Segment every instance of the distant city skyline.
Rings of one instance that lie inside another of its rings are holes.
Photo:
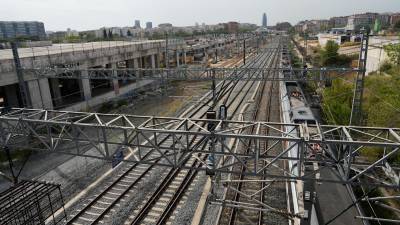
[[[268,16],[268,25],[274,25],[278,22],[286,21],[294,24],[302,20],[311,19],[326,19],[336,16],[342,16],[366,12],[400,12],[399,0],[338,0],[334,1],[316,0],[249,0],[245,2],[236,0],[221,0],[215,1],[207,0],[192,2],[181,0],[156,0],[144,2],[137,0],[117,0],[113,1],[99,0],[87,0],[83,1],[73,0],[68,1],[58,0],[3,0],[0,10],[0,20],[9,21],[18,21],[23,20],[44,22],[46,30],[53,31],[65,30],[69,28],[76,30],[84,30],[97,29],[101,27],[126,26],[134,26],[134,20],[147,21],[152,21],[155,27],[161,23],[170,23],[176,26],[192,26],[196,22],[210,24],[214,24],[231,21],[261,25],[260,17],[265,12]]]

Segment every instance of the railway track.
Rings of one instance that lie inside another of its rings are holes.
[[[102,224],[115,214],[123,204],[131,198],[135,193],[143,191],[139,189],[139,186],[155,173],[160,172],[159,168],[151,165],[128,164],[119,172],[114,180],[106,184],[104,188],[85,204],[71,218],[67,224]],[[148,224],[162,224],[167,221],[172,212],[177,206],[185,191],[189,187],[191,182],[195,179],[197,172],[193,170],[188,171],[174,169],[173,170],[161,172],[162,181],[154,184],[158,187],[152,195],[148,195],[144,199],[145,204],[133,211],[133,214],[128,221],[133,224],[140,224],[148,218]],[[245,99],[255,81],[227,81],[222,83],[217,87],[218,101],[226,103],[231,106],[237,98]],[[203,102],[192,108],[186,113],[191,117],[196,116],[203,117],[209,108],[212,98],[207,99]],[[252,57],[252,63],[248,63],[247,68],[257,64],[265,62],[270,56],[270,54],[263,54]],[[193,167],[202,166],[202,160],[191,158],[186,163]],[[207,141],[196,139],[191,141],[197,143],[202,144],[203,148],[207,147]],[[240,89],[247,88],[245,94],[240,91],[234,91],[236,86]],[[247,74],[241,74],[242,77]],[[235,108],[233,112],[238,111]],[[163,198],[164,204],[161,203]],[[161,207],[160,203],[165,207]],[[167,143],[172,145],[174,143]]]
[[[231,175],[230,179],[242,181],[246,180],[246,182],[241,182],[233,183],[232,187],[238,191],[227,190],[224,195],[224,199],[233,204],[229,207],[223,207],[217,224],[227,224],[231,225],[236,224],[287,224],[287,218],[285,214],[286,200],[286,195],[285,184],[276,182],[265,183],[257,180],[264,180],[268,177],[264,170],[262,177],[239,175]],[[280,121],[279,91],[277,82],[271,82],[263,81],[257,97],[255,107],[251,116],[246,120],[271,121]],[[240,170],[243,174],[247,170],[254,170],[254,167],[262,168],[266,166],[266,162],[259,161],[256,166],[253,162],[249,162],[244,166],[240,166]],[[282,148],[278,145],[268,149],[274,143],[262,142],[259,145],[262,150],[271,152],[273,155]],[[255,210],[253,199],[269,205],[269,211]],[[281,174],[282,172],[275,168],[268,168],[268,174]],[[260,131],[263,135],[268,135],[275,131],[266,128]],[[280,58],[276,57],[272,66],[278,66]],[[242,151],[249,151],[249,148],[241,146]],[[239,206],[239,201],[242,205],[247,204],[248,208]],[[239,193],[248,193],[245,197]],[[279,76],[275,72],[272,76]],[[252,196],[251,199],[248,198],[248,194]],[[252,144],[248,142],[248,146]]]
[[[194,178],[198,171],[196,170],[185,170],[177,169],[172,173],[168,174],[167,178],[160,187],[146,203],[145,205],[140,207],[142,209],[136,211],[137,215],[130,216],[132,220],[124,224],[130,225],[141,224],[166,224],[171,221],[167,220],[179,203],[179,201],[185,193],[185,190],[189,187],[190,183]],[[232,99],[237,99],[238,95],[242,93],[241,99],[233,111],[234,115],[254,85],[255,81],[251,82],[248,81],[242,86],[246,91],[237,92]],[[189,159],[189,166],[194,168],[203,166],[203,163],[197,161],[193,163]],[[228,108],[232,108],[232,104],[236,101],[232,100],[227,104]],[[207,156],[203,155],[198,157],[201,157],[203,162]],[[222,102],[226,103],[229,98],[227,98]],[[228,96],[232,95],[233,92],[229,92]],[[167,184],[172,183],[172,188]],[[249,76],[253,76],[256,74],[252,74]]]

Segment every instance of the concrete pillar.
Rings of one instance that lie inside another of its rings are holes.
[[[176,64],[178,68],[180,65],[180,61],[179,58],[180,60],[180,55],[179,51],[176,51]]]
[[[187,65],[186,64],[187,62],[186,59],[186,52],[184,49],[183,54],[183,64]]]
[[[153,76],[155,73],[156,63],[155,56],[156,55],[152,55],[150,56],[151,60],[151,65]]]
[[[208,53],[206,48],[204,48],[204,60],[207,65],[208,62]]]
[[[32,108],[36,108],[36,109],[40,108],[49,109],[53,109],[53,105],[51,95],[50,89],[49,82],[47,78],[42,78],[44,79],[41,79],[29,81],[27,83],[29,95],[30,95],[32,104]]]
[[[5,96],[5,101],[9,107],[20,107],[21,105],[19,104],[18,97],[19,93],[17,93],[17,85],[15,84],[11,85],[4,86]]]
[[[133,59],[134,64],[134,68],[137,68],[135,69],[140,68],[139,65],[140,65],[139,60],[139,58],[134,58],[136,59]]]
[[[113,87],[115,94],[115,95],[119,95],[120,92],[118,79],[113,79],[112,82]],[[112,69],[112,75],[113,77],[117,77],[118,76],[118,72],[115,70],[118,68],[117,63],[112,63],[108,66]]]
[[[151,55],[151,66],[153,69],[156,68],[156,60],[155,57],[156,59],[155,55]]]
[[[92,97],[91,85],[90,84],[90,79],[81,79],[80,78],[79,83],[80,89],[82,94],[83,92],[83,97],[85,101],[89,101]],[[81,72],[83,77],[88,77],[88,70],[87,72],[86,70]]]
[[[162,59],[161,53],[158,53],[156,56],[156,64],[157,68],[160,68],[161,66],[161,57]]]
[[[140,65],[141,65],[140,62],[140,58],[136,58],[134,59],[133,60],[134,68],[137,69],[141,68]],[[142,76],[140,75],[141,73],[140,71],[136,71],[135,75],[138,77]]]
[[[52,97],[54,102],[56,106],[62,105],[62,98],[61,91],[59,85],[59,80],[57,79],[49,79],[49,81],[52,91],[53,95]]]

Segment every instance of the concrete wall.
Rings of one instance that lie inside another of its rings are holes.
[[[371,48],[370,46],[368,53],[367,64],[366,68],[366,73],[368,74],[375,71],[379,70],[380,67],[384,62],[389,60],[389,59],[385,51],[384,51],[383,47],[375,47]]]
[[[379,70],[380,66],[386,61],[389,61],[389,58],[384,49],[384,46],[390,44],[390,43],[395,44],[400,43],[400,40],[396,37],[371,37],[369,40],[368,56],[367,61],[367,74],[375,71]]]

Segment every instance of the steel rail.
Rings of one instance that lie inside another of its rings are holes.
[[[136,163],[120,176],[118,178],[93,200],[83,209],[76,215],[71,219],[70,219],[68,223],[72,223],[78,219],[86,212],[95,204],[97,203],[97,201],[107,194],[116,184],[124,178],[135,168],[140,164]],[[112,208],[117,202],[118,202],[144,177],[155,165],[150,165],[150,167],[146,169],[143,173],[130,184],[128,188],[125,189],[112,203],[108,205],[106,209],[102,211],[102,213],[93,221],[89,224],[95,224],[99,222]],[[209,98],[208,102],[204,103],[200,108],[204,108],[203,107],[208,105],[209,101],[213,100]],[[153,152],[149,151],[143,158],[147,158]],[[193,116],[201,109],[199,109],[195,111],[189,116]],[[165,138],[160,142],[163,142],[167,140],[167,138]],[[200,118],[204,116],[205,114],[204,112],[200,117]],[[161,161],[160,157],[157,161]],[[222,87],[220,91],[224,90]]]
[[[185,177],[183,181],[178,188],[176,192],[169,202],[166,208],[162,213],[158,219],[156,224],[164,224],[173,210],[179,202],[180,199],[183,195],[185,190],[196,175],[198,171],[189,170],[188,174]],[[167,177],[159,187],[150,199],[142,208],[138,214],[135,218],[130,224],[132,225],[139,224],[145,217],[147,213],[151,208],[151,207],[155,202],[161,195],[166,188],[168,188],[168,184],[177,176],[182,169],[178,168],[174,170],[171,170]],[[247,95],[254,83],[254,81],[249,87],[243,97],[241,103],[245,99]],[[192,168],[197,164],[196,168],[197,167],[201,167],[202,165],[201,163],[197,163],[197,160],[192,164]],[[239,92],[228,105],[228,109],[234,102],[234,99],[241,93]],[[248,80],[244,86],[246,86],[249,82]],[[206,154],[203,158],[203,161],[207,156]],[[236,108],[238,108],[241,104],[239,103]],[[227,97],[229,100],[230,96]],[[236,82],[234,86],[238,83]],[[230,91],[229,95],[232,93]],[[233,111],[236,112],[236,109]],[[253,76],[254,74],[250,75]]]
[[[172,213],[170,212],[175,208],[177,203],[180,198],[184,193],[184,189],[186,189],[189,185],[189,181],[191,181],[198,172],[198,170],[195,170],[193,173],[191,169],[190,171],[191,171],[190,175],[186,176],[185,179],[188,182],[183,182],[179,188],[178,190],[179,190],[174,196],[174,198],[170,201],[168,206],[159,219],[156,224],[158,225],[165,224],[166,220],[168,219],[168,215]],[[245,98],[249,92],[250,88],[255,85],[253,81],[252,84],[248,87],[250,87],[246,92],[244,96],[232,114],[236,114],[237,110],[242,103]]]
[[[262,88],[260,93],[257,97],[256,109],[253,113],[253,118],[255,121],[258,117],[260,111],[260,107],[262,104],[261,100],[266,86],[266,81],[263,81],[263,83]],[[228,223],[229,225],[233,225],[236,223],[237,215],[237,209],[232,209],[230,214],[229,215]],[[241,180],[245,179],[244,178],[244,173],[246,169],[247,168],[243,165],[242,165],[240,170],[243,174],[240,174],[238,179]],[[238,192],[236,192],[233,198],[235,202],[239,201],[240,196]],[[237,184],[237,190],[241,190],[243,186],[243,182],[241,182]],[[272,97],[271,92],[272,94],[272,87],[269,94],[268,101],[271,102]],[[276,60],[274,60],[273,64],[277,64],[279,59],[280,58],[276,57]],[[251,132],[251,133],[254,132],[255,127],[252,127]],[[248,146],[252,145],[251,144],[251,141],[249,141]],[[248,152],[250,148],[246,148],[246,152]],[[278,53],[276,56],[279,56]]]

